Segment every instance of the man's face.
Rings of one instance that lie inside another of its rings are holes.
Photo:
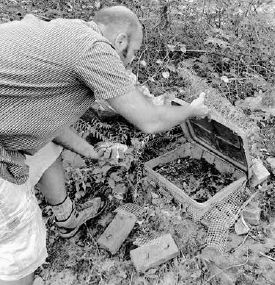
[[[132,36],[131,40],[128,43],[127,47],[121,52],[119,52],[119,55],[126,69],[129,68],[133,60],[135,59],[136,55],[140,48],[142,43],[142,40],[143,36],[141,31]]]

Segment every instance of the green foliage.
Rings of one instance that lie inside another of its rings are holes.
[[[79,134],[84,138],[86,138],[88,141],[95,137],[99,141],[107,141],[125,143],[130,139],[130,134],[136,132],[135,128],[119,115],[113,115],[109,118],[103,118],[90,108],[83,117],[77,121],[74,127]]]
[[[111,127],[107,124],[104,124],[104,123],[100,121],[95,118],[93,118],[91,123],[84,121],[83,119],[79,119],[74,125],[75,130],[79,133],[79,135],[85,138],[89,135],[91,135],[97,139],[102,141],[106,141],[109,139],[104,134],[106,131],[107,133],[110,128]]]
[[[255,95],[259,92],[269,90],[275,83],[275,31],[272,11],[268,13],[263,12],[264,7],[273,7],[267,5],[267,1],[244,1],[238,0],[222,1],[218,0],[201,2],[202,1],[142,1],[128,3],[124,3],[135,10],[143,21],[145,38],[143,47],[134,70],[138,75],[140,81],[148,84],[153,94],[160,94],[171,88],[178,90],[185,87],[185,82],[181,80],[177,73],[177,66],[182,63],[192,69],[201,77],[205,78],[210,85],[216,88],[226,96],[231,102]]]

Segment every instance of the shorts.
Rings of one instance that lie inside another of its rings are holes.
[[[24,184],[20,185],[13,184],[0,178],[0,280],[9,281],[18,280],[32,273],[40,266],[44,263],[47,256],[46,243],[46,229],[42,217],[41,211],[34,193],[34,187],[38,182],[46,170],[52,165],[62,152],[62,147],[51,142],[44,147],[32,156],[27,156],[26,161],[30,168],[29,178]]]

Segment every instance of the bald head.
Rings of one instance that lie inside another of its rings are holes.
[[[138,51],[141,45],[143,36],[142,30],[142,26],[137,17],[131,10],[123,6],[111,6],[113,7],[104,8],[100,10],[95,14],[94,21],[99,27],[104,37],[106,37],[112,44],[115,48],[117,52],[120,56],[125,66],[128,66],[134,58],[136,51]]]
[[[94,19],[92,20],[98,24],[104,25],[108,30],[108,31],[112,33],[119,32],[123,32],[127,33],[127,35],[131,40],[131,37],[137,33],[142,33],[142,27],[135,13],[134,13],[129,9],[123,6],[113,6],[111,7],[103,8],[96,13]]]

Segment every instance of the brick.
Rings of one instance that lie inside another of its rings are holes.
[[[150,268],[157,266],[177,256],[179,252],[178,248],[170,234],[167,234],[163,236],[153,240],[142,246],[138,248],[131,251],[130,253],[131,259],[137,271],[145,271]]]
[[[252,176],[251,182],[251,186],[254,187],[260,184],[266,180],[269,176],[270,174],[266,168],[264,166],[261,160],[259,159],[255,159],[253,160],[252,171],[253,175]]]
[[[109,251],[113,254],[114,254],[118,251],[122,244],[126,239],[133,228],[137,220],[136,216],[126,211],[121,210],[115,217],[98,240],[98,244],[103,248],[107,249]]]

